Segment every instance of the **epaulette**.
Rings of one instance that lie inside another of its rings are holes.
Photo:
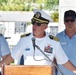
[[[1,34],[0,34],[1,37],[3,35]]]
[[[24,34],[20,36],[22,38],[26,36],[28,36],[32,33],[26,33],[28,34]]]
[[[49,35],[49,38],[55,40],[55,41],[59,41],[60,40],[56,37],[51,35]]]

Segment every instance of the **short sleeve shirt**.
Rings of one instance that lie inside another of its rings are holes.
[[[56,35],[60,40],[60,43],[64,51],[68,57],[71,62],[76,66],[76,33],[71,39],[65,34],[65,30],[61,32]],[[75,74],[61,65],[58,65],[60,69],[65,73],[63,74],[70,75],[75,75]],[[59,71],[58,74],[59,75],[61,75]]]
[[[5,36],[0,36],[0,59],[1,61],[1,57],[6,55],[10,53],[10,50],[7,42],[5,38],[3,37]]]
[[[20,58],[23,53],[24,57],[25,61],[24,59],[25,63],[23,64],[28,65],[49,65],[53,63],[49,61],[37,48],[35,48],[35,52],[34,54],[34,50],[32,42],[32,40],[31,40],[33,36],[34,38],[33,34],[31,34],[28,36],[20,39],[20,40],[17,45],[16,45],[12,51],[11,56],[12,54],[12,57],[16,60]],[[61,64],[63,64],[67,62],[68,60],[68,59],[61,47],[59,42],[53,40],[48,37],[48,34],[46,34],[46,36],[42,38],[36,38],[35,42],[37,46],[39,46],[42,51],[51,59],[52,62],[55,56],[55,58],[56,58],[58,63]]]

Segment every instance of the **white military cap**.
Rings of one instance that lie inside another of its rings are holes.
[[[48,24],[49,22],[53,22],[52,18],[47,14],[43,11],[38,9],[35,9],[34,11],[34,15],[32,19],[30,20],[35,21],[40,23],[44,23]]]

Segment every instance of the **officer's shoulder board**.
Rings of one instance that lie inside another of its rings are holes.
[[[0,36],[2,36],[2,34],[0,32]]]
[[[60,39],[52,35],[49,35],[49,38],[56,41],[60,41],[58,40]]]
[[[22,38],[30,35],[32,33],[26,33],[28,34],[24,34],[20,36]]]

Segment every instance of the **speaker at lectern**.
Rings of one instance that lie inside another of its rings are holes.
[[[53,66],[41,65],[3,65],[2,68],[1,73],[2,71],[2,75],[53,75]]]

